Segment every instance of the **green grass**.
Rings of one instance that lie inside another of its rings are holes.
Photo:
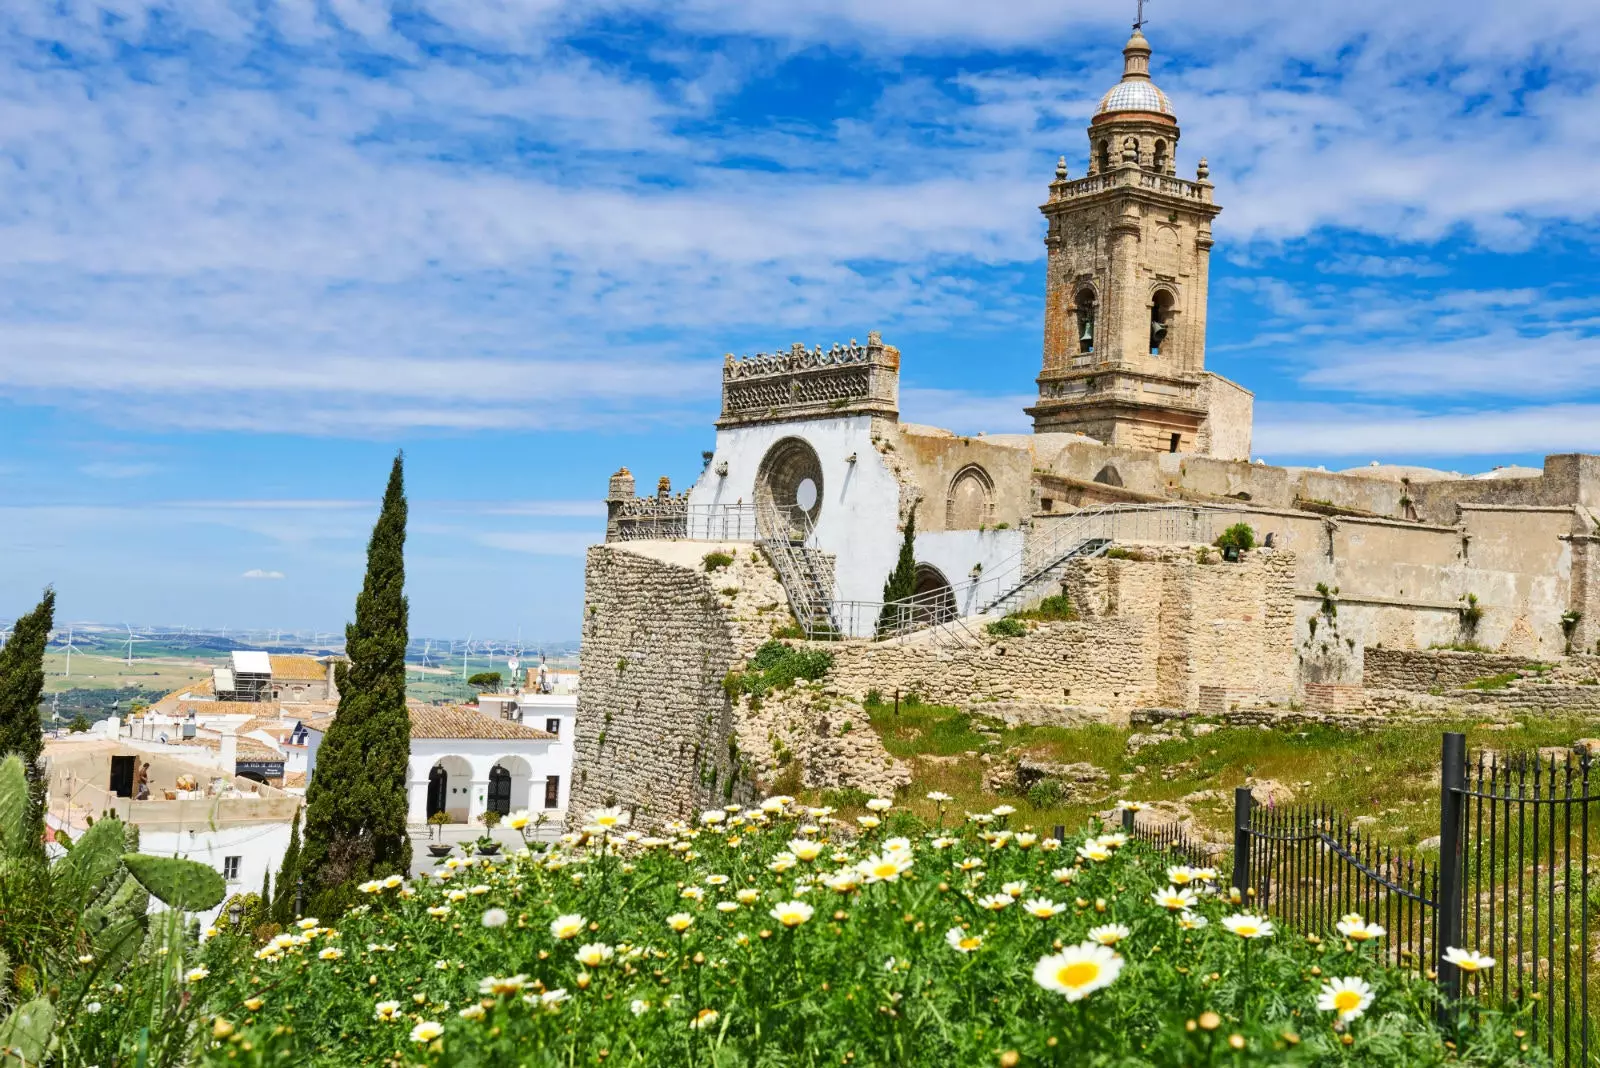
[[[1438,768],[1442,733],[1465,731],[1470,755],[1485,747],[1504,752],[1565,745],[1596,732],[1592,723],[1579,717],[1534,718],[1511,730],[1484,730],[1479,720],[1450,720],[1357,733],[1324,726],[1269,731],[1251,727],[1222,727],[1204,736],[1185,736],[1130,752],[1125,747],[1134,730],[1107,726],[1005,728],[1002,723],[946,706],[903,704],[897,716],[891,703],[869,704],[870,722],[890,754],[910,763],[914,778],[904,803],[928,818],[936,811],[924,794],[935,789],[956,797],[953,807],[979,811],[1003,801],[1018,806],[1022,819],[1037,826],[1075,825],[1121,798],[1170,802],[1202,790],[1218,790],[1217,800],[1188,803],[1199,823],[1221,832],[1232,825],[1233,789],[1251,778],[1279,780],[1294,791],[1296,803],[1328,803],[1349,817],[1370,816],[1376,821],[1368,828],[1380,842],[1407,847],[1438,833]],[[989,754],[992,761],[1014,760],[1019,753],[1058,762],[1088,762],[1106,770],[1111,778],[1101,795],[1087,800],[1038,806],[1023,797],[997,795],[983,788],[983,774],[991,765],[965,753]]]

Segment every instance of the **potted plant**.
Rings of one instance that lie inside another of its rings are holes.
[[[476,840],[475,845],[478,852],[484,855],[493,855],[499,852],[499,843],[494,840],[490,833],[502,820],[502,813],[491,809],[482,813],[478,818],[485,826],[486,832]]]
[[[438,839],[440,828],[450,822],[449,817],[444,811],[438,811],[428,818],[428,824],[434,829],[430,832],[436,839],[429,844],[429,853],[435,857],[445,857],[454,849],[452,845]]]

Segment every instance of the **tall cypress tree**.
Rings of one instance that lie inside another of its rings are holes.
[[[292,820],[290,840],[280,866],[276,882],[276,898],[268,897],[271,921],[286,926],[295,918],[294,914],[298,880],[301,870],[301,855],[302,849],[301,818],[302,808],[297,808]]]
[[[0,652],[0,757],[15,752],[23,759],[33,785],[34,805],[33,819],[39,823],[42,835],[42,803],[44,790],[39,763],[43,748],[39,704],[44,684],[44,654],[53,623],[55,592],[47,587],[41,600],[33,610],[15,621],[10,637]]]
[[[896,566],[885,582],[882,596],[886,606],[881,610],[878,625],[880,631],[890,629],[900,621],[893,610],[888,607],[890,603],[911,597],[915,592],[915,512],[914,507],[905,524],[903,538]]]
[[[381,510],[370,540],[365,581],[356,603],[355,620],[346,627],[347,669],[341,673],[338,711],[319,750],[316,769],[308,786],[304,844],[300,862],[318,910],[334,913],[349,904],[355,882],[409,871],[411,848],[406,832],[407,801],[405,789],[410,737],[410,717],[406,703],[405,652],[408,640],[408,604],[404,592],[404,547],[407,513],[403,482],[403,455],[396,455]]]
[[[55,592],[47,587],[41,600],[33,610],[15,621],[10,637],[0,652],[0,756],[13,752],[18,753],[30,769],[36,766],[42,752],[43,742],[39,708],[44,682],[44,653],[53,622]]]

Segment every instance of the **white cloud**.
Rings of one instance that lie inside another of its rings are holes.
[[[1322,457],[1349,457],[1386,460],[1414,456],[1477,456],[1536,455],[1563,452],[1600,452],[1600,403],[1558,404],[1505,409],[1432,413],[1402,407],[1270,403],[1258,405],[1253,451],[1271,462]]]
[[[158,464],[138,462],[94,461],[80,466],[77,470],[91,478],[113,480],[141,478],[157,473],[163,468]]]
[[[284,572],[273,570],[265,570],[260,568],[248,570],[242,573],[241,577],[245,579],[256,580],[281,580],[285,578]]]

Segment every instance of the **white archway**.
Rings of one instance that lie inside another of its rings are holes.
[[[503,808],[503,814],[528,809],[530,798],[534,795],[533,772],[531,764],[524,757],[513,755],[504,755],[495,760],[490,772],[490,808]],[[495,786],[497,777],[495,769],[503,769],[507,776],[509,790],[499,805],[494,803],[498,795]],[[538,785],[542,789],[542,779]]]
[[[466,823],[470,815],[473,781],[473,770],[470,761],[465,756],[447,755],[437,759],[430,768],[428,778],[429,806],[444,811],[452,823]]]

